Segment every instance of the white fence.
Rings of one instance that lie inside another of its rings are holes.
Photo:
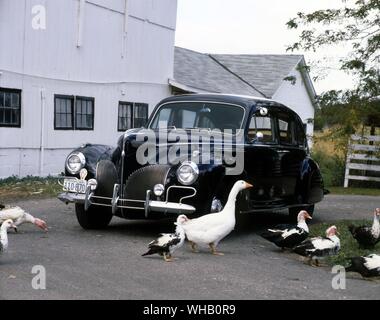
[[[363,136],[353,135],[350,142],[346,165],[344,187],[347,188],[349,184],[349,180],[374,181],[380,182],[380,176],[370,176],[375,173],[380,172],[380,136]],[[365,175],[350,174],[350,170],[358,170],[365,171]],[[373,164],[373,162],[377,163],[379,164]]]

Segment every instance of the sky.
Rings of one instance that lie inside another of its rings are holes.
[[[342,0],[233,0],[178,0],[176,39],[176,45],[182,47],[205,53],[259,54],[304,54],[308,64],[317,61],[325,61],[322,65],[328,67],[324,79],[313,82],[318,94],[327,90],[352,88],[354,79],[338,69],[337,62],[348,50],[344,46],[325,48],[315,53],[303,52],[286,52],[286,47],[298,40],[298,31],[287,29],[286,22],[295,17],[298,12],[306,13],[328,8],[336,8],[342,6]]]

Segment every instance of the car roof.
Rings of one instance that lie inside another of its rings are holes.
[[[246,108],[251,109],[255,105],[260,104],[264,104],[268,106],[274,106],[286,109],[293,112],[291,109],[278,102],[274,100],[259,97],[240,95],[230,94],[201,93],[197,94],[191,94],[177,95],[169,97],[161,101],[159,105],[170,102],[191,101],[210,101],[221,102],[240,105]]]

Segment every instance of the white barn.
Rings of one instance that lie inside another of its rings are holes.
[[[209,92],[240,94],[273,98],[293,108],[301,117],[305,124],[308,134],[312,136],[315,100],[315,92],[308,73],[303,67],[305,63],[303,56],[289,55],[216,55],[204,54],[174,46],[177,8],[177,0],[0,0],[0,132],[0,179],[13,175],[17,176],[59,174],[63,169],[64,159],[71,150],[84,143],[95,143],[115,145],[118,137],[128,128],[141,126],[156,104],[162,99],[172,94],[192,92]],[[295,84],[285,81],[283,77],[295,77]]]
[[[70,150],[85,142],[115,145],[118,136],[126,127],[139,125],[158,101],[172,94],[167,80],[173,76],[174,43],[176,20],[177,0],[27,0],[23,1],[1,0],[0,5],[0,120],[0,177],[56,174],[62,171],[64,159]]]

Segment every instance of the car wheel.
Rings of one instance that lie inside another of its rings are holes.
[[[112,213],[109,208],[99,207],[91,207],[86,211],[83,204],[75,204],[75,208],[77,219],[80,225],[84,229],[102,229],[106,228],[109,224],[112,218]]]
[[[311,216],[313,216],[315,206],[313,205],[309,205],[311,206],[307,206],[295,207],[289,208],[289,217],[290,221],[295,222],[297,222],[297,217],[300,211],[302,210],[306,210],[309,214]]]

